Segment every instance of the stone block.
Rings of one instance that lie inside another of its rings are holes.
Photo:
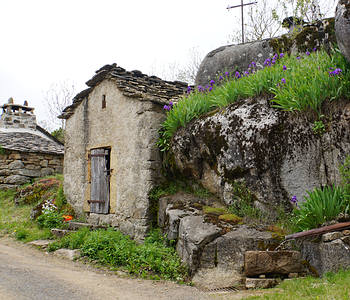
[[[343,236],[341,232],[328,232],[330,233],[326,233],[322,235],[322,241],[324,242],[328,242],[341,238]]]
[[[14,160],[12,159],[16,160],[20,160],[21,159],[21,155],[18,153],[12,153],[9,155],[9,159]]]
[[[179,230],[179,226],[181,218],[182,218],[189,215],[189,213],[183,210],[177,209],[168,209],[166,210],[167,220],[164,232],[169,240],[174,240],[178,238]]]
[[[46,249],[50,243],[51,244],[53,241],[51,240],[34,240],[36,241],[32,241],[27,244],[43,249]]]
[[[7,177],[6,177],[4,181],[5,184],[9,184],[20,185],[24,184],[30,181],[30,178],[25,176],[19,175],[12,175]]]
[[[10,171],[7,169],[1,169],[0,172],[0,176],[6,176],[10,175]]]
[[[73,232],[74,232],[76,231],[61,229],[53,228],[52,230],[51,228],[51,233],[57,237],[62,238],[64,236]]]
[[[40,170],[41,168],[41,166],[36,164],[26,164],[25,167],[26,169],[33,170]]]
[[[72,249],[58,249],[53,253],[55,256],[68,259],[72,261],[75,260],[81,256],[80,250],[78,249],[70,250]]]
[[[276,285],[280,283],[280,280],[273,278],[263,278],[265,279],[259,278],[246,278],[246,288],[249,289],[263,289],[275,287]]]
[[[324,242],[319,242],[304,241],[301,246],[302,258],[307,261],[311,268],[311,271],[316,275],[321,276],[325,273],[332,271],[332,272],[336,272],[341,269],[345,269],[350,268],[350,249],[348,245],[344,243],[342,239],[337,239],[330,242],[322,243]]]
[[[20,160],[16,160],[14,161],[8,165],[8,168],[11,170],[20,169],[24,168],[24,165],[22,161]]]
[[[288,276],[288,278],[296,278],[300,275],[297,273],[289,273]]]
[[[41,159],[40,166],[43,167],[48,167],[48,160],[44,159],[42,161]]]
[[[344,243],[348,246],[350,246],[350,236],[345,236],[340,239],[344,242],[342,243]]]
[[[262,274],[282,274],[297,273],[302,271],[301,256],[300,251],[246,251],[245,254],[245,274],[248,276],[256,276]]]
[[[54,170],[51,168],[42,168],[41,171],[41,175],[40,175],[41,177],[48,176],[54,174]]]
[[[40,170],[26,169],[18,169],[20,170],[16,170],[15,172],[17,175],[21,175],[29,177],[34,177],[32,178],[39,177],[41,176],[41,172]]]
[[[205,223],[203,216],[187,216],[182,218],[180,222],[179,229],[178,241],[176,249],[183,262],[187,264],[192,271],[196,270],[200,262],[200,255],[204,246],[212,241],[219,236],[221,229],[215,225],[209,223]]]

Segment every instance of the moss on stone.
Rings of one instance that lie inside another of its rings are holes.
[[[234,224],[236,224],[241,223],[243,219],[240,217],[234,214],[224,214],[219,216],[219,220]]]
[[[228,213],[227,209],[223,208],[213,207],[208,206],[204,206],[203,209],[203,213],[208,214],[219,216],[225,214],[227,214]]]

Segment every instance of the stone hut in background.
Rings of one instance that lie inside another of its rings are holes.
[[[0,188],[12,188],[30,182],[32,179],[49,175],[56,173],[62,173],[63,169],[63,163],[64,145],[45,130],[36,124],[36,117],[34,113],[34,108],[28,107],[27,101],[22,105],[14,104],[11,97],[8,102],[1,107],[3,111],[0,120]]]
[[[163,106],[184,93],[187,88],[187,84],[180,82],[172,82],[164,81],[154,76],[148,76],[138,71],[129,72],[114,64],[105,66],[98,70],[93,78],[86,83],[90,87],[78,94],[73,100],[73,104],[65,108],[60,118],[66,119],[64,174],[64,191],[68,200],[78,214],[87,213],[89,222],[96,224],[110,224],[136,239],[142,239],[148,229],[150,218],[149,192],[161,179],[161,160],[156,143],[161,123],[165,118]]]

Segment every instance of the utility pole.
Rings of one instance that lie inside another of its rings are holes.
[[[243,1],[244,0],[241,0],[241,5],[232,6],[228,6],[227,8],[228,10],[231,9],[239,7],[241,7],[241,13],[242,29],[242,43],[244,43],[244,20],[243,7],[246,6],[250,5],[257,4],[257,2],[253,2],[244,4]]]

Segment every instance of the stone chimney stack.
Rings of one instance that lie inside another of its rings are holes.
[[[3,111],[0,120],[0,128],[5,128],[26,129],[35,130],[37,125],[36,122],[36,117],[34,114],[34,108],[28,106],[28,102],[24,100],[24,105],[14,104],[13,98],[9,98],[8,103],[1,106]]]

